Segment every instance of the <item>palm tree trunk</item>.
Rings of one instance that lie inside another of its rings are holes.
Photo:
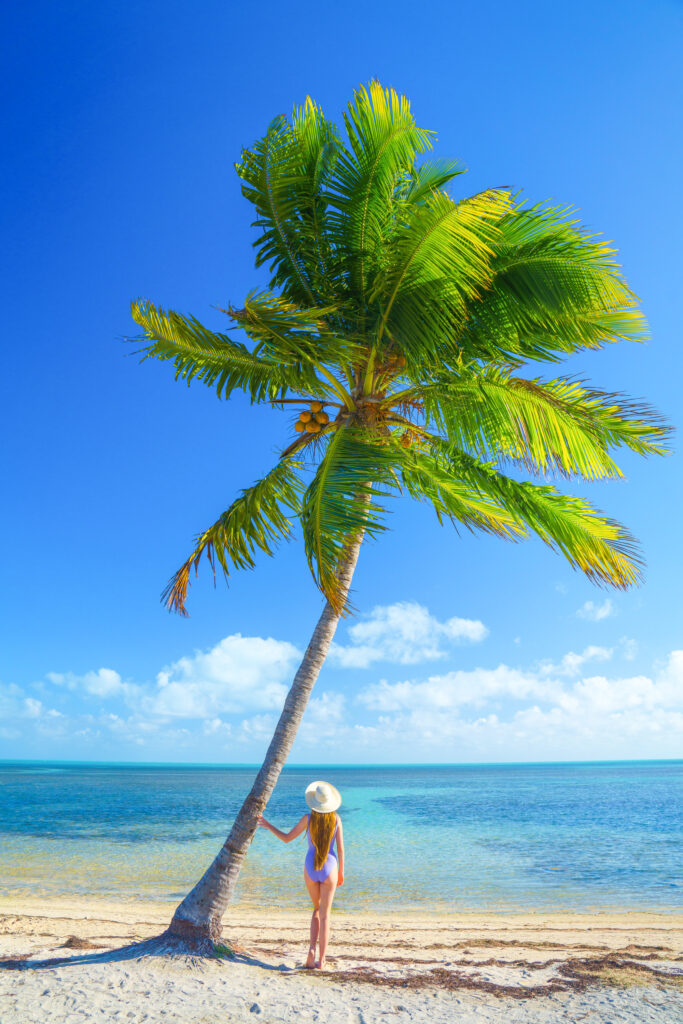
[[[257,827],[258,816],[263,813],[291,749],[312,690],[328,652],[341,615],[327,602],[291,686],[263,764],[222,848],[202,878],[177,908],[166,935],[203,943],[220,939],[222,917],[232,897],[242,864]],[[347,597],[362,541],[361,535],[350,544],[339,572],[343,602]]]

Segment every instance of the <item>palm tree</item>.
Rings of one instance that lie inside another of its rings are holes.
[[[577,351],[644,336],[644,321],[607,245],[585,232],[566,209],[527,204],[501,187],[456,200],[446,189],[464,170],[456,161],[423,159],[434,134],[416,126],[408,100],[374,83],[357,91],[344,116],[345,138],[310,99],[290,117],[278,116],[237,166],[243,194],[256,208],[256,265],[270,268],[270,290],[250,293],[241,307],[223,311],[248,343],[209,330],[197,320],[138,300],[131,309],[144,339],[143,354],[174,363],[177,378],[202,381],[224,399],[241,390],[255,403],[268,403],[290,414],[283,421],[284,449],[274,469],[241,493],[215,523],[197,537],[195,547],[163,593],[169,608],[184,614],[191,570],[206,556],[214,571],[251,568],[257,549],[269,553],[299,522],[309,567],[326,603],[294,680],[262,766],[219,855],[176,910],[168,934],[199,942],[215,940],[257,823],[280,775],[348,597],[362,538],[385,530],[384,512],[389,498],[403,493],[433,506],[439,520],[517,541],[533,532],[596,583],[625,589],[638,581],[640,566],[634,541],[625,529],[580,498],[563,493],[546,481],[550,475],[593,480],[622,476],[612,456],[624,447],[640,454],[663,453],[667,428],[650,407],[566,377],[524,377],[518,371],[530,361],[555,363]],[[538,484],[518,478],[526,474],[542,479]]]

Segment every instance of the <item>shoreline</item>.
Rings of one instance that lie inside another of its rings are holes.
[[[550,1024],[560,1018],[665,1023],[683,1016],[683,913],[639,911],[601,913],[533,912],[509,914],[414,912],[376,914],[333,912],[327,972],[304,971],[310,910],[251,910],[230,907],[224,919],[224,940],[234,948],[232,958],[200,961],[149,954],[149,940],[162,932],[170,919],[170,904],[149,901],[125,902],[79,898],[48,900],[0,896],[0,1002],[3,1023],[52,1024],[74,1020],[184,1021],[250,1021],[252,1013],[273,1024],[292,1020],[330,1024],[383,1020],[405,1024],[453,1024],[516,1024],[523,1021]]]
[[[413,919],[437,917],[447,919],[512,919],[545,916],[571,918],[605,917],[635,915],[683,919],[683,906],[628,906],[616,904],[596,904],[584,906],[542,905],[530,905],[526,907],[485,906],[474,909],[470,908],[450,907],[445,903],[411,904],[393,908],[391,904],[376,904],[371,911],[365,906],[341,906],[339,889],[333,913],[349,918],[396,919]],[[0,915],[5,906],[25,906],[28,912],[35,908],[51,906],[57,907],[92,908],[118,907],[122,910],[144,907],[152,909],[155,913],[171,915],[186,893],[185,889],[171,896],[137,895],[110,893],[101,896],[77,891],[54,892],[40,891],[31,893],[28,886],[22,886],[14,890],[0,888]],[[256,916],[266,913],[265,907],[255,901],[237,899],[226,912],[226,916]],[[296,903],[282,903],[275,907],[271,906],[269,912],[295,915],[307,909],[307,896],[302,883],[300,897]],[[192,887],[188,882],[187,891]]]
[[[333,917],[350,921],[415,922],[435,922],[454,923],[461,920],[469,925],[491,921],[521,924],[550,919],[566,924],[573,922],[580,924],[592,919],[599,923],[610,919],[623,925],[633,919],[647,926],[650,920],[664,924],[669,921],[683,930],[683,908],[636,909],[632,908],[558,909],[529,908],[524,910],[448,910],[435,906],[433,910],[407,908],[399,911],[379,909],[371,913],[364,909],[342,910],[333,905]],[[75,914],[75,919],[94,918],[104,920],[101,914],[113,914],[123,919],[136,919],[143,913],[160,921],[170,917],[181,898],[159,899],[140,898],[133,896],[111,897],[85,896],[72,894],[50,897],[0,894],[0,917],[6,914],[33,916],[62,916],[67,908]],[[284,918],[311,917],[304,892],[299,907],[274,907],[259,909],[234,903],[226,912],[225,920]]]

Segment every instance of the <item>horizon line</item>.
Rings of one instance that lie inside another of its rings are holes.
[[[282,769],[323,767],[328,768],[400,768],[511,767],[559,765],[634,764],[670,764],[683,763],[683,758],[654,758],[612,759],[599,759],[550,760],[528,761],[491,761],[445,762],[328,762],[317,761],[286,763]],[[150,761],[100,760],[48,758],[0,758],[0,767],[10,765],[72,765],[148,767],[225,768],[257,769],[261,767],[262,762]]]

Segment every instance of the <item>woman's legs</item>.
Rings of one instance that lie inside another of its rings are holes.
[[[314,908],[311,920],[309,947],[306,963],[306,968],[313,968],[315,965],[315,953],[319,935],[320,919],[319,911],[321,899],[321,883],[310,879],[306,870],[304,870],[304,876],[305,882],[313,903]]]
[[[319,915],[320,919],[319,928],[319,962],[315,965],[321,969],[324,968],[329,937],[330,927],[330,912],[337,885],[338,875],[338,868],[336,863],[326,880],[319,883],[320,889]]]

